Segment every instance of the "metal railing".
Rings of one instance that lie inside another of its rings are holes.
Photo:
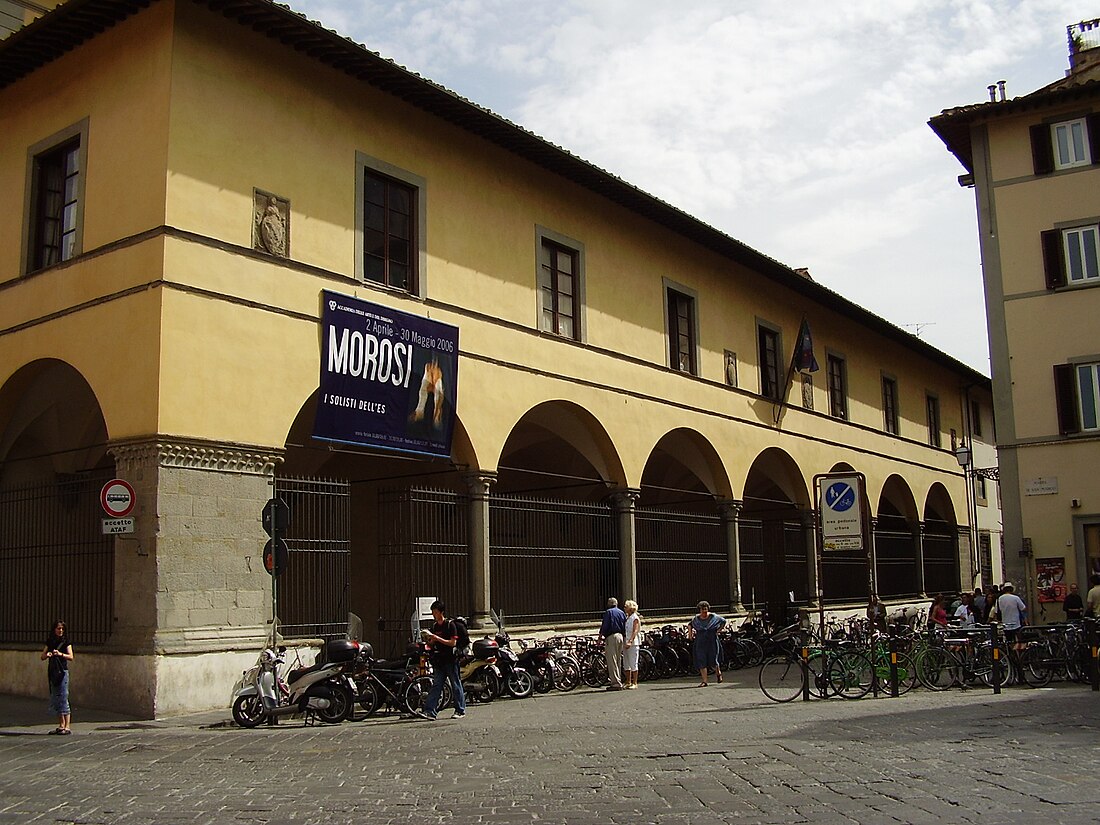
[[[103,515],[99,498],[101,487],[114,476],[112,468],[73,476],[58,476],[55,481],[0,491],[0,642],[43,643],[53,620],[65,620],[74,645],[98,645],[106,642],[112,630],[114,578],[114,536],[102,534],[101,522]]]
[[[714,515],[639,507],[635,513],[636,558],[639,602],[645,610],[677,610],[692,613],[700,600],[708,600],[716,609],[729,605],[729,566],[725,535],[720,518]]]
[[[1072,59],[1083,52],[1100,47],[1100,18],[1067,25],[1067,38],[1072,65],[1076,62]]]
[[[275,477],[275,495],[287,503],[291,515],[289,525],[283,535],[290,551],[287,570],[279,581],[279,605],[280,631],[285,637],[312,638],[338,638],[344,635],[347,627],[350,544],[350,488],[347,480]]]

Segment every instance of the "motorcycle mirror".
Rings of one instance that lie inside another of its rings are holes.
[[[361,641],[363,637],[363,622],[359,616],[349,611],[348,618],[347,640],[352,641]]]

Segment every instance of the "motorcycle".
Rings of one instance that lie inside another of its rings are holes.
[[[490,615],[497,628],[497,633],[494,640],[497,644],[497,656],[496,665],[500,674],[499,691],[498,696],[506,692],[514,698],[526,698],[532,695],[534,688],[534,681],[531,674],[519,664],[519,657],[510,647],[510,638],[505,630],[502,614],[490,609]]]
[[[462,657],[459,662],[460,677],[466,697],[474,702],[489,703],[501,693],[501,674],[497,667],[497,661],[499,646],[495,639],[489,637],[473,641],[471,655]]]
[[[284,678],[280,671],[285,662],[286,646],[277,646],[273,638],[260,654],[257,664],[244,672],[232,690],[232,715],[237,724],[245,728],[254,728],[266,721],[273,724],[283,715],[304,714],[308,724],[316,718],[327,724],[337,724],[350,717],[353,711],[355,692],[350,670],[359,649],[359,642],[352,640],[349,626],[349,639],[328,641],[313,666],[293,668]]]

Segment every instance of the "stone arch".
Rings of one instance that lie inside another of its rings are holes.
[[[697,431],[689,428],[677,428],[666,433],[657,442],[651,451],[642,474],[640,506],[655,505],[665,506],[696,505],[705,502],[704,509],[711,510],[715,499],[731,499],[733,495],[729,477],[715,448],[707,438]]]
[[[915,499],[910,486],[903,477],[893,473],[887,478],[880,491],[876,508],[875,545],[875,589],[883,598],[917,594],[922,590],[919,545],[919,515]]]
[[[69,475],[113,466],[113,461],[107,451],[108,433],[101,407],[95,393],[82,374],[68,363],[55,359],[42,359],[26,365],[14,373],[0,389],[0,485],[9,486],[52,478],[56,475]]]
[[[622,462],[606,429],[588,410],[570,401],[556,400],[540,403],[523,414],[513,426],[502,448],[497,465],[498,478],[495,490],[501,493],[531,493],[589,500],[602,499],[611,488],[625,488],[626,477]]]
[[[958,521],[950,495],[946,487],[940,482],[934,482],[927,493],[923,510],[924,520],[924,533],[923,537],[925,584],[928,593],[953,592],[960,587]]]
[[[0,642],[39,642],[41,629],[58,616],[71,617],[74,643],[85,646],[105,643],[112,633],[115,556],[114,536],[102,534],[100,489],[115,474],[115,463],[107,448],[108,432],[98,398],[82,374],[65,361],[44,358],[21,367],[0,388],[0,525],[4,525],[0,542]]]
[[[743,487],[743,506],[739,526],[742,567],[741,597],[752,607],[764,605],[773,621],[784,622],[791,617],[790,593],[794,593],[794,604],[808,604],[811,597],[811,581],[813,536],[810,497],[804,475],[794,459],[782,448],[770,447],[758,454],[748,470]]]

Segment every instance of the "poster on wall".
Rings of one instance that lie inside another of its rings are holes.
[[[1065,571],[1065,563],[1064,558],[1040,558],[1035,560],[1038,599],[1039,603],[1062,602],[1067,591],[1063,583]]]
[[[313,438],[449,458],[457,403],[458,328],[450,325],[344,295],[322,291],[322,338],[319,391]]]

